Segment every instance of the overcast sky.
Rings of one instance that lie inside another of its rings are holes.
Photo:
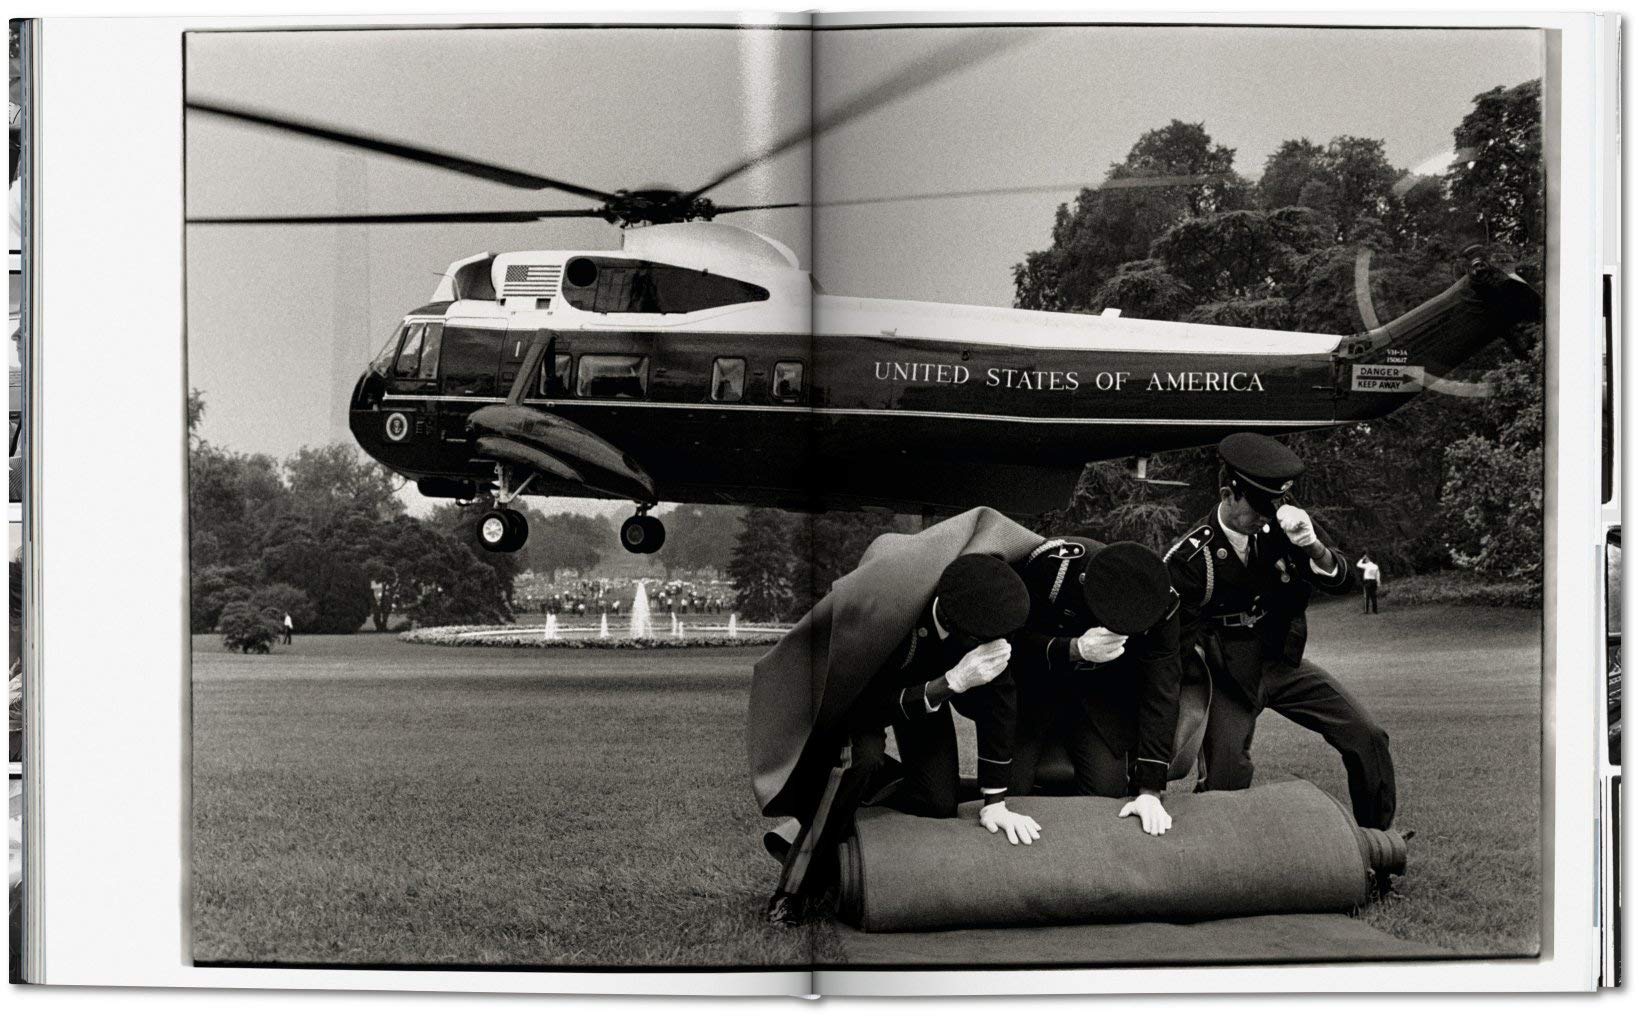
[[[1058,27],[966,30],[1009,36],[1014,45],[771,161],[713,193],[718,203],[845,199],[1098,181],[1144,132],[1175,119],[1203,122],[1215,141],[1237,150],[1237,170],[1252,178],[1285,138],[1380,137],[1396,167],[1439,164],[1475,94],[1542,75],[1542,36],[1529,31]],[[688,189],[772,139],[834,108],[965,31],[930,29],[827,32],[507,29],[192,34],[188,43],[189,97],[237,102],[469,155],[604,190],[658,183]],[[236,450],[286,456],[303,446],[346,440],[345,401],[354,380],[406,311],[426,301],[450,261],[484,250],[618,247],[618,232],[598,219],[525,225],[325,227],[192,226],[188,233],[189,384],[206,392],[205,438]],[[1055,207],[1076,192],[1057,193],[943,200],[742,214],[727,220],[785,241],[831,293],[1007,306],[1012,300],[1011,266],[1047,244]],[[192,215],[584,207],[573,195],[525,191],[195,115],[188,127],[187,198]]]

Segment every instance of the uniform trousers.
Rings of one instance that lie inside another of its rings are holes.
[[[1030,794],[1036,787],[1043,755],[1054,743],[1063,746],[1072,768],[1074,795],[1121,797],[1127,795],[1129,782],[1128,753],[1114,749],[1091,722],[1081,701],[1063,689],[1047,689],[1049,684],[1061,686],[1077,682],[1076,676],[1061,681],[1056,677],[1027,690],[1022,682],[1019,727],[1016,736],[1012,790],[1022,795]],[[1086,681],[1097,682],[1098,676],[1089,676]]]
[[[1217,683],[1202,747],[1205,776],[1197,788],[1209,790],[1235,790],[1249,787],[1254,773],[1251,751],[1257,717],[1265,707],[1318,734],[1341,755],[1345,767],[1354,818],[1362,828],[1388,829],[1396,810],[1396,786],[1388,736],[1363,705],[1327,671],[1304,658],[1297,667],[1279,661],[1263,663],[1262,704],[1252,705],[1240,690],[1226,689],[1234,681]]]
[[[1378,614],[1378,588],[1379,582],[1375,580],[1363,580],[1363,589],[1364,605],[1363,609],[1364,613]]]

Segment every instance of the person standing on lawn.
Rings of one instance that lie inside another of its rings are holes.
[[[1378,614],[1378,590],[1380,578],[1380,568],[1369,555],[1364,553],[1356,565],[1361,575],[1363,591],[1363,613]]]

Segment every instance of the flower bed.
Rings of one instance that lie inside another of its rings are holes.
[[[400,639],[406,642],[448,647],[470,647],[600,649],[656,649],[702,647],[737,647],[775,644],[789,628],[769,626],[763,627],[742,626],[737,634],[731,637],[726,632],[693,630],[682,638],[660,634],[647,638],[634,638],[622,633],[600,638],[596,633],[564,632],[551,639],[546,638],[541,627],[517,628],[476,628],[469,626],[445,626],[413,630],[401,634]]]

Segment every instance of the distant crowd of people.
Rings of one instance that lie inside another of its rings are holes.
[[[605,579],[585,579],[574,583],[556,586],[544,597],[525,602],[544,614],[582,617],[587,616],[631,614],[636,584]],[[645,582],[651,612],[663,614],[722,614],[733,610],[733,591],[728,585],[720,582],[662,581]]]

